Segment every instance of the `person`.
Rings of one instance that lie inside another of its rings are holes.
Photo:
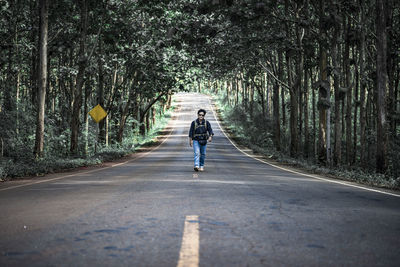
[[[204,166],[206,155],[206,150],[207,142],[211,142],[214,134],[211,125],[209,121],[205,120],[206,111],[203,108],[197,111],[198,117],[196,120],[192,121],[191,126],[189,132],[189,143],[190,147],[193,147],[194,151],[194,171],[204,171]]]

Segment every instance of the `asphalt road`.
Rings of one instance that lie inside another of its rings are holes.
[[[206,266],[400,266],[400,196],[377,192],[298,174],[273,167],[245,155],[234,147],[219,128],[207,97],[194,94],[180,94],[175,97],[180,107],[170,125],[171,133],[160,146],[150,152],[139,153],[127,162],[113,163],[105,168],[97,168],[47,176],[40,179],[2,183],[0,187],[0,266]],[[199,108],[208,109],[206,119],[210,121],[216,135],[212,143],[208,145],[205,172],[193,172],[193,153],[188,144],[188,129]]]

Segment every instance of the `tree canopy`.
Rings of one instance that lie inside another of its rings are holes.
[[[70,0],[42,1],[6,0],[0,2],[0,104],[2,156],[15,160],[33,148],[38,157],[48,154],[79,155],[86,152],[84,126],[95,129],[88,121],[87,111],[100,103],[108,113],[107,119],[100,123],[97,138],[101,144],[123,144],[128,130],[144,136],[156,109],[164,109],[174,91],[212,89],[215,94],[223,95],[229,105],[241,110],[253,124],[259,123],[263,140],[257,142],[273,143],[271,148],[293,156],[313,159],[321,164],[330,166],[355,165],[397,175],[399,137],[400,21],[400,4],[396,1],[300,0],[210,0],[118,1]],[[38,142],[38,131],[44,133],[44,139]],[[48,38],[42,39],[44,28]],[[44,128],[37,127],[42,119]],[[43,142],[44,146],[33,145],[37,143]],[[46,59],[40,51],[45,51]]]

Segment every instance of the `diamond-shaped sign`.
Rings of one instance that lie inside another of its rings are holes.
[[[93,108],[93,109],[89,111],[89,114],[93,119],[96,123],[98,123],[106,117],[107,115],[106,111],[102,108],[100,104],[99,104]]]

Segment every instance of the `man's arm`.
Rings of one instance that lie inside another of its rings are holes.
[[[212,139],[214,134],[210,123],[208,122],[210,121],[205,122],[207,123],[207,130],[209,134],[208,142],[212,142]]]
[[[191,148],[193,145],[193,140],[190,136],[189,139],[189,144]]]
[[[191,148],[193,144],[193,136],[194,126],[194,122],[192,122],[189,132],[189,144]]]

